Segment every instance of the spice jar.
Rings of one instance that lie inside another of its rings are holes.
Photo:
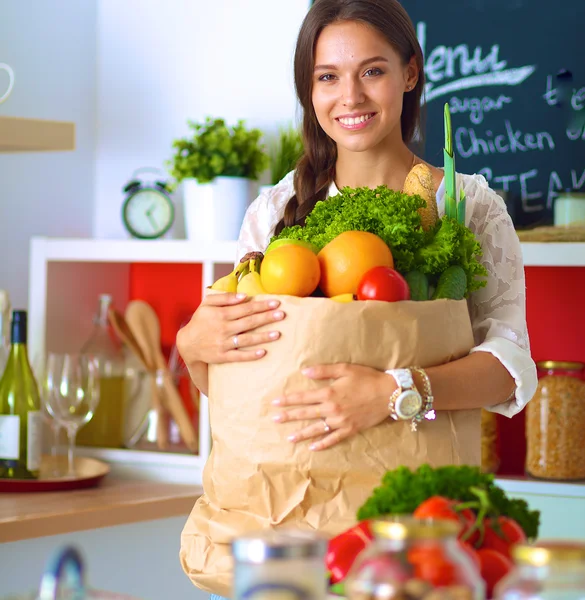
[[[526,470],[529,475],[539,478],[561,480],[576,480],[585,479],[585,444],[583,444],[583,433],[585,429],[585,383],[583,376],[585,364],[576,362],[545,361],[537,363],[539,380],[535,396],[527,405],[526,424],[527,450]]]
[[[496,473],[500,465],[500,460],[498,442],[498,425],[496,413],[481,409],[481,468],[484,473]]]
[[[476,564],[457,538],[460,528],[458,523],[445,520],[417,519],[410,517],[395,517],[372,522],[371,528],[375,539],[357,557],[348,576],[345,588],[348,600],[479,600],[485,598],[485,586]]]
[[[268,530],[238,538],[232,542],[231,548],[234,561],[234,576],[233,599],[238,600],[257,600],[268,598],[286,598],[292,600],[324,600],[326,596],[327,582],[325,567],[325,556],[327,549],[327,540],[314,533],[302,531]]]
[[[512,549],[512,554],[515,565],[514,569],[496,585],[494,599],[499,600],[585,600],[585,544],[566,542],[544,541],[533,546],[527,545],[518,545]]]

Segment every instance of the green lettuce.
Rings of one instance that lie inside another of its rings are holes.
[[[465,270],[468,282],[466,295],[485,285],[486,268],[479,262],[481,248],[473,233],[454,219],[443,217],[432,231],[426,232],[422,229],[420,216],[417,210],[425,206],[425,200],[417,195],[408,195],[399,191],[392,190],[385,186],[374,188],[343,188],[339,194],[318,202],[306,218],[304,226],[297,225],[285,228],[270,240],[289,238],[308,241],[315,245],[319,250],[340,234],[351,230],[366,231],[379,236],[391,248],[396,270],[403,274],[415,268],[427,274],[431,283],[436,282],[440,274],[450,265],[459,265]]]

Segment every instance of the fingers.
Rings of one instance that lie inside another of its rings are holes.
[[[234,350],[225,354],[223,359],[218,362],[229,362],[233,363],[242,362],[247,362],[257,360],[265,356],[266,350],[262,349],[252,350],[247,350],[237,349],[239,350]]]
[[[321,451],[337,444],[350,436],[351,430],[346,427],[341,427],[337,430],[329,424],[330,432],[326,432],[324,420],[319,421],[288,437],[288,442],[297,443],[309,440],[313,440],[309,447],[310,451]]]
[[[274,422],[282,423],[292,421],[317,419],[334,416],[338,414],[337,404],[323,403],[321,398],[317,397],[313,404],[310,405],[292,409],[278,413],[273,418]],[[321,393],[321,390],[316,391]]]
[[[344,440],[348,438],[351,434],[351,430],[342,428],[333,431],[324,438],[313,443],[308,447],[312,451],[321,451],[330,448]]]
[[[239,334],[241,332],[247,332],[269,324],[281,321],[285,318],[285,313],[280,310],[275,310],[277,311],[264,312],[245,317],[240,319],[228,322],[226,329],[229,333],[231,335]]]
[[[344,363],[336,363],[338,364],[321,365],[310,367],[302,370],[302,374],[311,379],[319,380],[328,379],[338,379],[348,375],[351,365]]]
[[[241,304],[247,302],[250,298],[245,294],[227,293],[209,294],[202,299],[201,305],[220,307]]]
[[[277,340],[281,334],[277,331],[270,331],[257,333],[254,332],[238,334],[237,336],[238,350],[257,346]],[[227,352],[234,349],[233,337],[226,341],[224,350]]]
[[[230,303],[233,305],[224,305],[228,307],[224,313],[227,320],[239,320],[246,317],[276,309],[280,306],[280,301],[275,299],[269,300],[254,300],[249,298],[244,301],[240,300]]]
[[[310,425],[299,431],[287,437],[289,442],[296,443],[307,440],[322,436],[333,431],[329,425],[326,426],[324,420],[320,419]]]
[[[273,400],[272,403],[275,406],[283,407],[303,405],[312,405],[325,402],[330,399],[333,393],[332,389],[329,387],[297,393],[292,393]],[[321,417],[325,415],[317,415]]]

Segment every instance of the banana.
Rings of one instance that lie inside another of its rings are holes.
[[[248,267],[249,261],[244,261],[239,263],[237,267],[229,274],[217,280],[210,288],[217,291],[236,293],[240,276]]]
[[[356,298],[354,294],[350,293],[344,293],[334,296],[333,295],[330,299],[337,302],[344,303],[352,302],[352,301],[356,300]]]
[[[250,272],[241,278],[237,286],[237,292],[246,294],[249,296],[254,296],[267,293],[263,287],[261,282],[259,270],[261,261],[261,257],[256,257],[249,260]]]

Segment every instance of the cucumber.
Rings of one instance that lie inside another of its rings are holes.
[[[422,271],[414,270],[407,273],[405,276],[410,292],[411,300],[416,301],[425,301],[429,299],[429,284],[428,277]]]
[[[464,298],[467,287],[467,277],[465,272],[462,267],[456,265],[448,267],[440,276],[434,293],[432,299],[447,299],[460,300]]]

